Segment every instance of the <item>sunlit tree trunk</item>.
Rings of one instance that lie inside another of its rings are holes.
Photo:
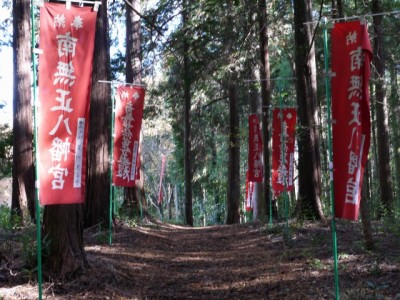
[[[29,1],[19,0],[13,0],[13,59],[14,73],[13,104],[13,142],[12,193],[12,204],[11,202],[12,213],[22,217],[22,207],[28,208],[31,219],[35,221],[35,183],[33,157],[33,118],[31,100],[31,48],[30,5]]]
[[[131,0],[129,5],[126,6],[126,54],[125,58],[126,62],[126,82],[131,83],[136,83],[140,84],[142,82],[141,65],[141,40],[140,21],[140,17],[137,13],[141,12],[141,0]],[[141,166],[140,171],[140,179],[136,180],[134,188],[125,188],[125,201],[130,205],[139,209],[141,206],[145,213],[146,209],[146,205],[144,189],[144,174]],[[141,133],[138,153],[140,158],[142,161],[142,135]]]
[[[377,15],[373,17],[374,37],[374,63],[376,72],[374,77],[375,85],[375,101],[377,132],[378,160],[379,176],[381,201],[385,210],[389,215],[393,215],[393,199],[392,184],[390,164],[390,148],[389,137],[388,114],[388,103],[386,94],[385,77],[385,61],[383,45],[383,15]],[[372,0],[372,13],[376,14],[382,12],[382,4],[380,0]]]
[[[107,0],[102,0],[97,16],[92,81],[92,89],[90,109],[90,118],[88,148],[88,175],[86,200],[84,214],[85,222],[85,226],[90,226],[101,223],[104,227],[108,223],[109,215],[109,192],[110,188],[109,177],[110,166],[109,159],[110,126],[111,116],[111,87],[109,84],[99,83],[99,80],[110,80],[110,61],[108,31],[107,6]]]
[[[312,21],[311,13],[312,7],[310,0],[293,0],[295,28],[295,53],[296,75],[297,79],[296,83],[299,123],[298,137],[299,157],[299,191],[298,196],[300,217],[308,219],[324,219],[320,198],[321,188],[321,174],[319,144],[319,134],[317,116],[317,95],[315,53],[315,49],[313,44],[311,44],[312,36],[312,25],[303,23]]]

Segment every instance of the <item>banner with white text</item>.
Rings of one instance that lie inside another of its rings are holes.
[[[276,196],[285,191],[289,192],[293,190],[294,186],[293,180],[294,172],[294,161],[295,139],[297,112],[295,108],[273,108],[272,133],[272,186],[275,196]]]
[[[90,7],[81,7],[73,6],[67,10],[65,4],[45,3],[40,10],[40,47],[43,52],[39,57],[39,94],[38,127],[39,185],[40,201],[41,205],[60,204],[83,203],[85,196],[86,164],[86,152],[91,84],[92,63],[94,44],[96,17],[96,12]]]
[[[369,91],[370,63],[372,56],[370,41],[368,35],[367,27],[358,21],[353,22],[336,23],[331,33],[332,39],[332,122],[333,144],[333,168],[335,207],[335,217],[353,220],[358,220],[364,169],[366,164],[370,145],[370,110]]]
[[[138,173],[140,132],[141,128],[144,103],[145,90],[141,87],[128,85],[130,86],[120,86],[117,88],[116,99],[115,125],[114,138],[114,151],[113,174],[113,182],[115,186],[133,187]]]
[[[256,114],[251,114],[248,118],[249,139],[248,162],[249,181],[254,182],[262,182],[263,178],[263,145],[261,132],[259,120]]]

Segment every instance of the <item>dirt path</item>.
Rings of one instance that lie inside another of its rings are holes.
[[[303,225],[301,228],[291,227],[291,238],[290,243],[282,237],[285,230],[281,227],[224,226],[200,228],[188,228],[170,225],[152,225],[130,228],[123,226],[118,228],[113,236],[113,245],[99,244],[107,239],[104,233],[87,233],[86,242],[87,257],[91,267],[87,272],[71,282],[45,282],[44,287],[44,299],[333,299],[333,287],[331,237],[329,226],[318,224]],[[386,233],[377,235],[378,243],[378,250],[374,252],[364,252],[362,245],[358,224],[338,224],[338,234],[342,240],[339,248],[340,260],[340,280],[342,299],[400,299],[400,236],[388,237]],[[9,282],[5,288],[0,276],[0,300],[3,292],[4,299],[35,299],[36,287],[27,283],[16,286]]]

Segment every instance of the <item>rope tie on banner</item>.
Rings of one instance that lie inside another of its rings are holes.
[[[95,1],[77,0],[57,0],[55,1],[61,2],[65,2],[67,11],[68,10],[70,10],[72,6],[72,3],[85,4],[89,4],[93,5],[93,10],[97,12],[101,3],[101,1]],[[44,0],[35,0],[35,3],[33,3],[37,6],[42,7],[44,6]]]
[[[105,83],[113,85],[126,85],[142,87],[146,87],[146,85],[141,83],[131,83],[119,81],[112,81],[102,80],[98,80],[99,83]]]

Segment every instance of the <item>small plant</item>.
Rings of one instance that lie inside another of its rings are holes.
[[[315,269],[316,270],[322,270],[324,269],[324,265],[322,261],[319,259],[315,259],[317,258],[310,260],[310,264],[311,268]]]

